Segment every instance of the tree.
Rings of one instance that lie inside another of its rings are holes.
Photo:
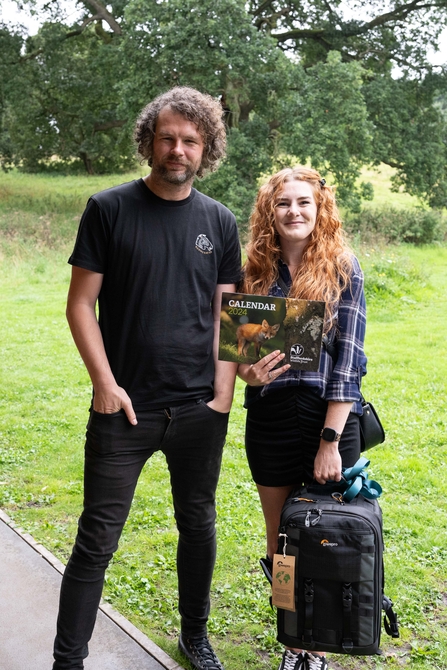
[[[15,86],[20,85],[20,71],[17,67],[13,65],[19,61],[23,39],[19,32],[15,33],[10,33],[6,27],[0,24],[0,52],[3,57],[0,61],[0,164],[3,169],[8,169],[13,166],[14,162],[13,154],[14,150],[7,122],[8,101],[12,91]]]
[[[327,61],[318,63],[307,70],[302,89],[302,103],[299,108],[293,130],[284,136],[284,147],[288,154],[296,155],[303,162],[309,161],[324,174],[330,172],[335,179],[338,186],[338,199],[351,209],[358,210],[362,197],[369,197],[368,184],[357,185],[361,167],[372,160],[373,125],[368,116],[368,111],[363,95],[362,69],[359,63],[343,63],[339,52],[332,51],[328,53]]]
[[[360,167],[369,160],[372,129],[361,92],[360,65],[353,63],[343,63],[335,52],[329,56],[328,62],[318,64],[306,72],[301,64],[285,56],[272,36],[257,29],[240,0],[203,0],[199,7],[194,0],[172,0],[161,5],[153,0],[140,0],[128,3],[125,14],[126,29],[122,44],[126,63],[132,66],[132,76],[125,79],[125,91],[121,96],[127,106],[133,105],[132,116],[141,104],[141,91],[146,89],[148,98],[166,88],[167,83],[192,85],[221,97],[226,110],[229,129],[229,145],[228,158],[218,172],[198,186],[214,197],[222,200],[235,211],[240,221],[247,221],[258,179],[263,173],[289,163],[292,155],[304,162],[310,160],[325,173],[329,171],[336,176],[340,195],[346,204],[356,207],[367,189],[356,185]]]
[[[339,51],[344,61],[360,60],[370,69],[376,72],[388,72],[391,63],[410,70],[428,67],[427,47],[437,48],[440,34],[447,23],[447,0],[390,0],[350,0],[346,3],[341,0],[254,0],[249,4],[254,23],[259,29],[271,32],[282,48],[300,54],[305,68],[324,60],[330,51]]]
[[[341,203],[358,210],[361,199],[372,195],[370,185],[358,183],[362,164],[384,162],[397,168],[395,184],[439,207],[447,203],[445,119],[437,101],[447,89],[444,75],[435,73],[427,61],[427,47],[435,45],[447,20],[447,0],[369,0],[287,0],[123,0],[113,0],[107,6],[99,0],[79,0],[80,13],[75,24],[67,26],[63,0],[46,4],[47,19],[36,37],[25,40],[17,53],[18,33],[13,30],[0,46],[0,62],[9,62],[20,86],[11,86],[2,96],[2,159],[36,170],[54,156],[67,168],[80,161],[88,171],[125,169],[133,161],[130,137],[133,119],[150,98],[174,84],[189,84],[219,97],[225,110],[229,133],[228,157],[218,172],[202,181],[198,187],[233,207],[242,222],[247,219],[258,180],[263,174],[291,162],[308,161],[336,182]],[[15,57],[6,44],[15,44]],[[399,78],[391,68],[400,66]]]
[[[118,105],[112,76],[120,76],[121,63],[118,50],[92,26],[83,31],[82,38],[77,40],[75,45],[65,37],[65,27],[57,23],[45,23],[37,35],[25,41],[25,57],[21,57],[15,67],[16,74],[20,74],[20,85],[10,87],[5,115],[14,152],[14,161],[27,169],[37,170],[49,165],[48,161],[54,156],[67,168],[74,169],[79,162],[88,173],[129,168],[134,162],[134,151],[127,133],[123,132],[126,120],[117,118],[116,111]]]
[[[392,179],[394,191],[402,187],[406,192],[424,198],[431,207],[445,207],[447,203],[447,126],[441,110],[434,104],[437,91],[446,87],[444,77],[428,76],[421,81],[404,77],[397,80],[384,75],[375,77],[365,85],[364,90],[370,117],[374,125],[375,147],[374,156],[377,163],[384,162],[396,169],[395,175]]]
[[[131,74],[123,83],[120,96],[127,115],[134,117],[146,100],[175,84],[195,86],[221,99],[228,127],[228,156],[219,171],[197,184],[198,188],[219,199],[232,208],[242,225],[247,221],[259,177],[274,166],[277,149],[275,142],[278,129],[286,120],[281,103],[289,96],[296,96],[296,92],[291,92],[292,74],[296,68],[277,47],[274,39],[254,28],[241,0],[204,0],[199,4],[194,0],[172,0],[162,3],[151,0],[134,0],[127,5],[125,13],[126,33],[123,39],[122,49]]]

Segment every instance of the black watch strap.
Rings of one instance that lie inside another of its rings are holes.
[[[324,427],[320,434],[320,435],[325,441],[332,442],[336,442],[340,441],[341,437],[341,434],[337,433],[334,429],[328,427]]]

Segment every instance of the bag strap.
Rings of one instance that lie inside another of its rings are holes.
[[[343,634],[342,645],[344,652],[348,654],[352,652],[353,645],[351,625],[352,617],[353,594],[352,585],[349,581],[349,583],[343,583],[342,592],[343,616]]]
[[[304,617],[305,619],[304,624],[304,628],[302,636],[302,641],[309,647],[313,641],[313,626],[314,604],[314,585],[312,579],[309,578],[304,580],[303,589],[304,587],[304,596],[305,608]]]
[[[388,635],[394,638],[398,638],[399,636],[398,620],[396,615],[392,608],[393,602],[384,594],[382,594],[382,608],[385,612],[384,619],[384,626],[386,631]]]
[[[353,467],[342,469],[342,478],[346,484],[346,488],[342,495],[342,501],[349,502],[360,494],[369,499],[376,499],[382,494],[382,488],[377,482],[368,478],[368,474],[365,468],[369,466],[371,461],[362,456]]]
[[[280,275],[278,270],[278,276],[276,280],[276,282],[283,292],[286,298],[289,294],[290,289]]]

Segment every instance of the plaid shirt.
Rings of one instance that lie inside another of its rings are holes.
[[[353,269],[350,285],[342,293],[335,315],[337,326],[337,355],[335,363],[325,347],[322,347],[319,370],[314,372],[289,369],[269,384],[262,387],[261,395],[265,395],[277,389],[289,386],[300,385],[316,388],[319,396],[329,401],[347,402],[351,401],[354,403],[352,411],[360,415],[362,414],[360,389],[361,379],[366,373],[366,357],[363,350],[366,324],[366,313],[363,274],[357,259],[353,256]],[[289,288],[293,282],[287,265],[279,261],[279,274]],[[270,296],[285,297],[281,287],[275,282],[268,291]],[[333,338],[335,329],[329,333],[329,342]]]

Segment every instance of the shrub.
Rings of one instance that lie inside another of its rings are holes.
[[[427,244],[445,240],[447,236],[447,219],[443,213],[437,210],[424,210],[419,208],[409,209],[400,209],[392,207],[385,207],[381,208],[365,208],[359,214],[347,213],[345,217],[344,226],[350,235],[359,237],[364,242],[373,238],[379,238],[388,243],[411,243],[417,245]]]

